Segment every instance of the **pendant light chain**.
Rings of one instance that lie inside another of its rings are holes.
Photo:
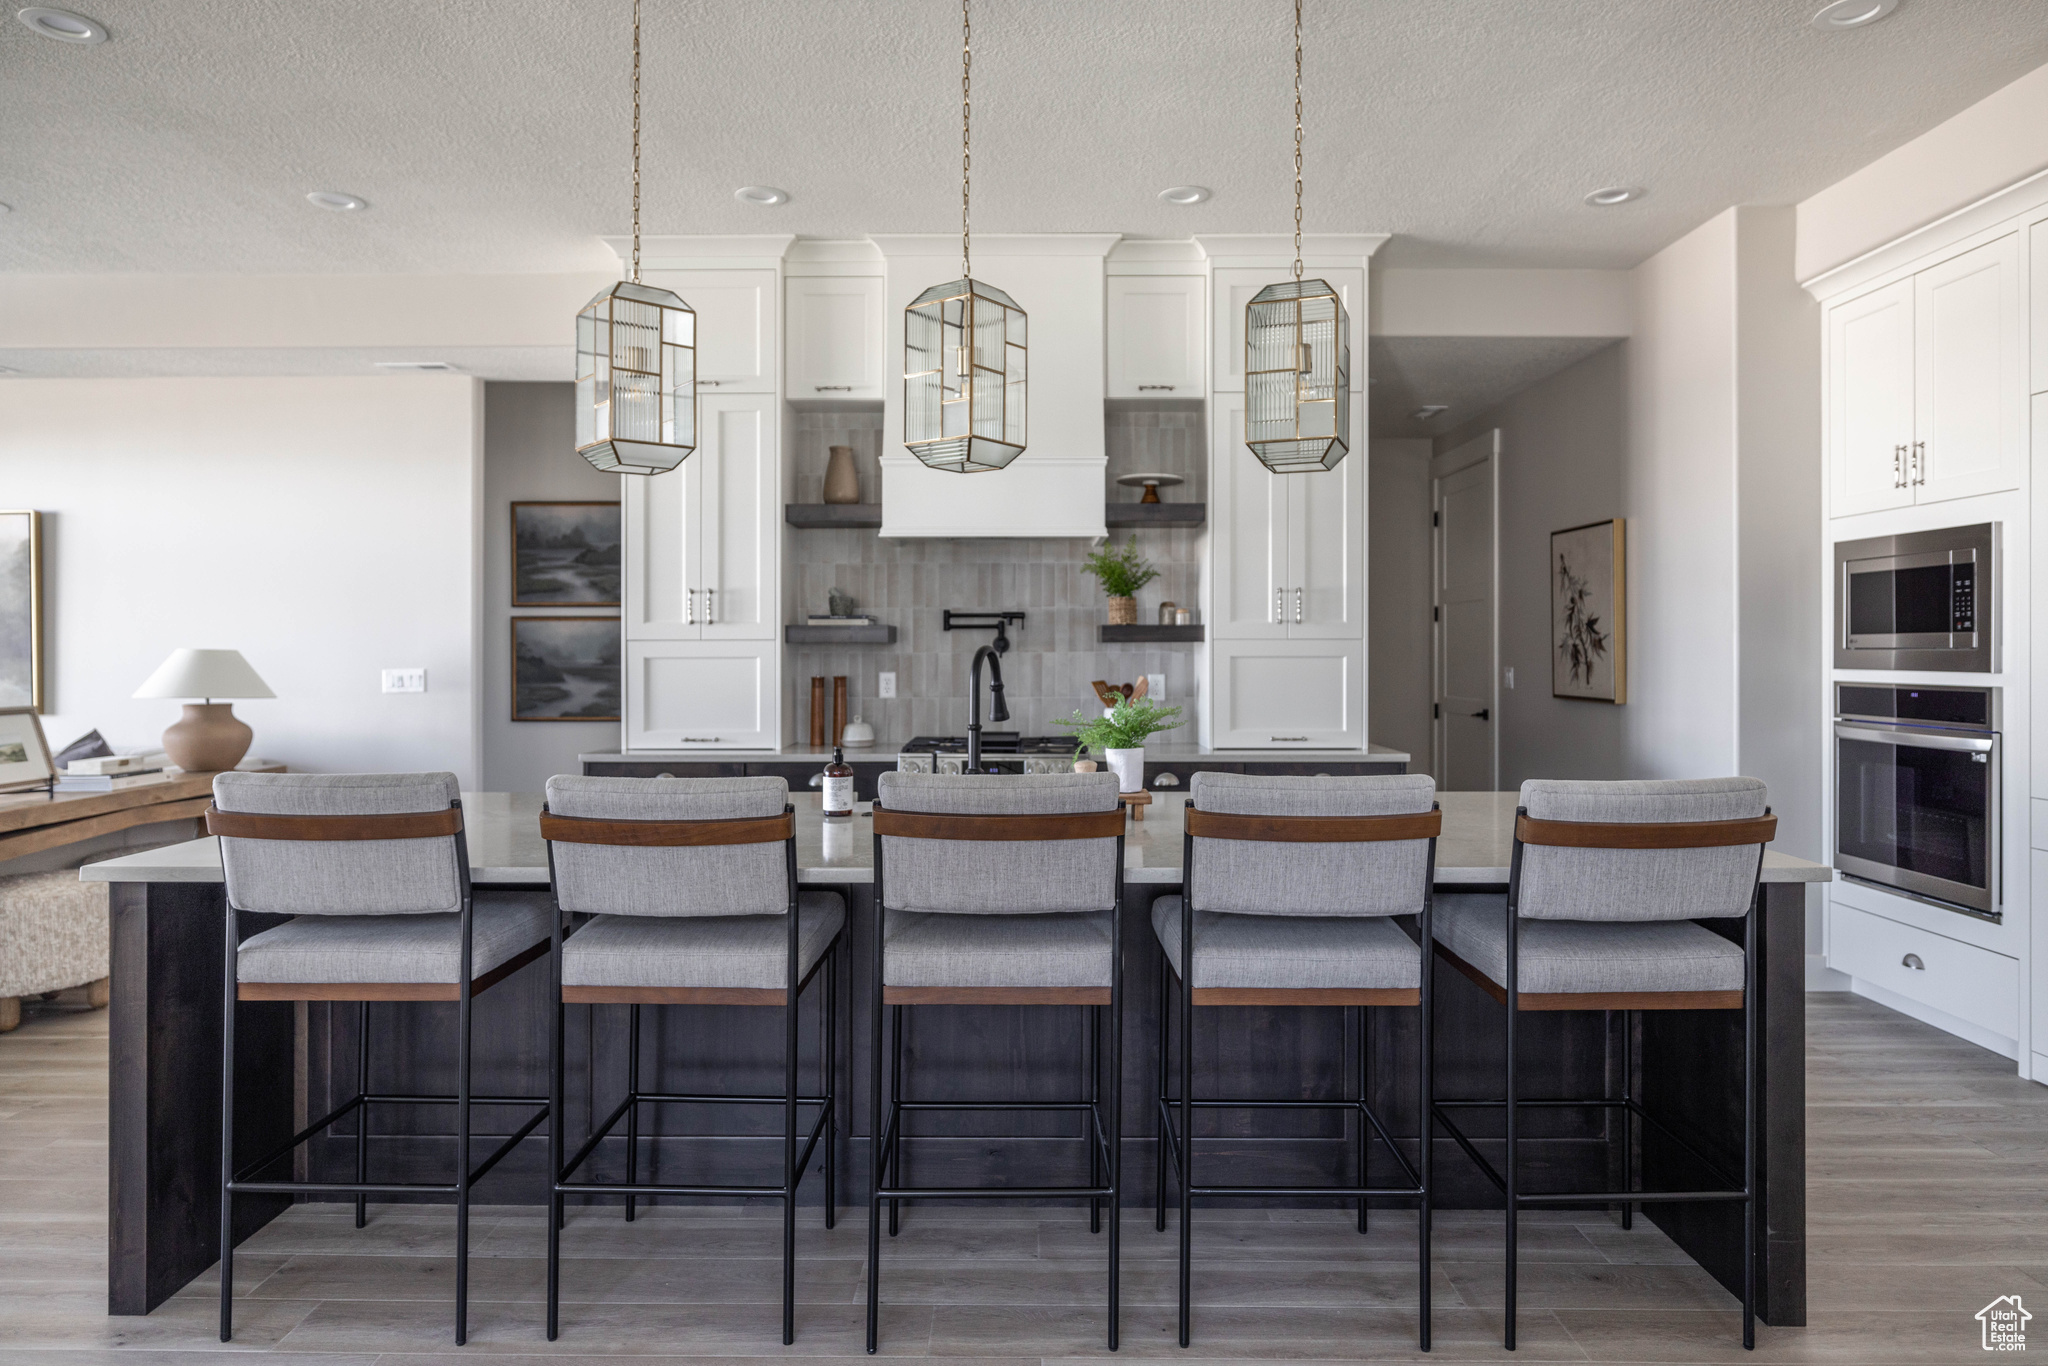
[[[641,239],[640,213],[641,205],[641,0],[633,0],[632,123],[632,226],[631,279],[634,284],[640,283]]]
[[[1303,59],[1301,38],[1302,30],[1303,0],[1294,0],[1294,195],[1294,241],[1295,257],[1292,276],[1298,281],[1303,277],[1302,249],[1303,139],[1302,75]]]
[[[972,278],[969,227],[971,153],[971,19],[968,0],[962,0],[963,40],[961,93],[962,97],[962,232],[963,278]]]

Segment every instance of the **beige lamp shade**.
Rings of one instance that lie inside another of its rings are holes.
[[[198,649],[183,648],[174,651],[133,695],[139,699],[274,698],[274,694],[238,651],[227,649]]]
[[[271,698],[275,695],[240,654],[232,649],[177,649],[134,694],[135,698],[205,699],[185,704],[182,718],[164,731],[161,744],[172,763],[189,773],[223,771],[235,768],[247,753],[254,735],[250,728],[232,714],[231,703],[215,698]]]

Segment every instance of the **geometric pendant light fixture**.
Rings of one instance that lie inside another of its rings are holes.
[[[1340,295],[1322,279],[1302,279],[1302,0],[1295,0],[1294,260],[1293,279],[1261,289],[1247,305],[1245,323],[1245,442],[1261,462],[1274,473],[1313,472],[1332,468],[1344,459],[1350,445],[1348,322]]]
[[[972,278],[969,225],[971,124],[971,15],[963,0],[961,216],[962,278],[927,289],[906,308],[904,324],[904,445],[929,468],[959,473],[987,472],[1003,468],[1026,448],[1027,372],[1027,315],[1004,291]]]
[[[596,295],[577,316],[576,443],[578,453],[600,471],[652,475],[673,471],[696,446],[696,315],[675,293],[640,283],[640,66],[640,0],[633,1],[632,247],[630,277]]]

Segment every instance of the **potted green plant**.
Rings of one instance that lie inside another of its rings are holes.
[[[1137,621],[1135,595],[1138,590],[1159,576],[1159,571],[1139,556],[1135,533],[1120,550],[1110,541],[1083,561],[1084,572],[1097,578],[1108,597],[1108,622],[1112,625],[1133,625]]]
[[[1072,729],[1078,746],[1101,756],[1118,778],[1120,792],[1135,792],[1143,789],[1145,740],[1152,734],[1180,726],[1181,707],[1157,705],[1146,698],[1124,698],[1117,701],[1111,708],[1094,715],[1079,710],[1070,718],[1055,719],[1054,724]]]

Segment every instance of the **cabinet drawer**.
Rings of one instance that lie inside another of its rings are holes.
[[[1829,965],[1856,978],[1944,1012],[2006,1038],[2017,1038],[2017,964],[2014,959],[1836,903],[1830,909]],[[1909,958],[1923,966],[1909,966]]]

